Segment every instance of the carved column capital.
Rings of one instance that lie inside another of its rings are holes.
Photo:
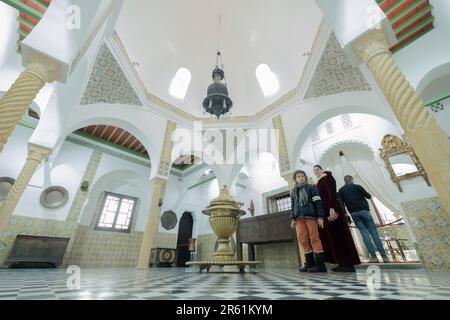
[[[30,143],[28,146],[28,159],[36,161],[40,163],[47,159],[50,154],[51,150],[49,148],[35,144]]]
[[[52,60],[42,56],[34,54],[36,55],[30,55],[27,60],[27,66],[25,72],[32,74],[40,79],[45,83],[49,82],[49,83],[54,81],[58,78],[59,68],[56,62]]]
[[[353,48],[355,52],[365,63],[369,63],[371,59],[381,54],[385,54],[392,55],[389,49],[389,44],[387,34],[384,29],[375,29],[365,34],[353,44]]]
[[[284,173],[282,176],[283,179],[288,183],[288,187],[290,190],[294,188],[295,184],[295,182],[293,178],[293,172],[295,171],[290,171],[292,172]]]

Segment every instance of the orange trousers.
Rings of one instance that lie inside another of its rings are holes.
[[[313,219],[300,219],[295,222],[295,226],[298,242],[303,248],[305,253],[315,252],[316,253],[324,252],[319,235],[318,224],[317,220]]]

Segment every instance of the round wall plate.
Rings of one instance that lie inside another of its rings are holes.
[[[0,201],[4,201],[9,191],[13,185],[15,181],[13,178],[7,177],[0,177]]]
[[[44,207],[52,209],[60,208],[64,206],[67,202],[69,197],[68,192],[65,188],[58,186],[52,186],[43,191],[40,197],[40,202]]]
[[[161,221],[161,225],[167,230],[171,230],[171,229],[175,228],[175,227],[177,223],[177,217],[176,213],[170,210],[164,212],[162,213],[160,221]]]

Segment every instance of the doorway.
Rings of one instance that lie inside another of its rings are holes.
[[[191,212],[184,212],[180,220],[179,224],[179,228],[177,242],[177,258],[176,267],[187,267],[186,262],[188,262],[190,258],[189,245],[189,239],[192,238],[193,224],[193,220]]]

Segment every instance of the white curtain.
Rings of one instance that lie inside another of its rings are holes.
[[[332,172],[334,177],[336,181],[336,185],[338,190],[345,184],[344,179],[345,174],[339,154],[339,150],[338,149],[334,149],[329,151],[323,156],[320,162],[323,167],[324,170],[328,170]]]
[[[342,151],[346,159],[363,183],[362,183],[369,193],[373,194],[378,199],[388,208],[396,214],[401,214],[401,208],[398,200],[399,196],[398,192],[389,181],[386,180],[380,168],[376,162],[372,151],[367,147],[358,143],[344,143],[337,146],[322,158],[323,164],[335,172],[336,177],[335,178],[338,184],[338,188],[344,184],[343,179],[344,174],[340,155],[338,151]]]

